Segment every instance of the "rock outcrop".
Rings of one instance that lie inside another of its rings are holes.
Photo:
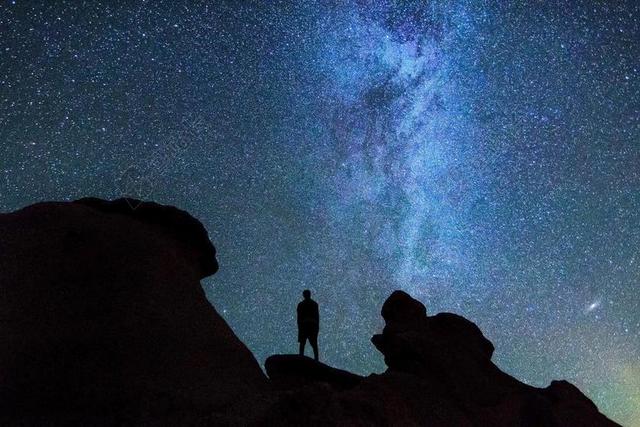
[[[15,423],[54,424],[55,420],[81,424],[134,424],[161,419],[179,424],[196,416],[217,421],[240,420],[248,414],[246,402],[254,406],[268,381],[253,356],[208,302],[199,281],[217,270],[215,251],[202,224],[184,211],[151,203],[140,203],[135,210],[123,199],[110,202],[94,199],[85,199],[71,203],[40,203],[9,214],[0,215],[0,377],[0,425]]]
[[[347,390],[335,390],[322,381],[314,386],[307,381],[301,386],[291,388],[268,413],[266,424],[279,420],[280,425],[351,425],[508,426],[555,427],[564,426],[613,426],[617,425],[598,412],[597,407],[574,386],[564,381],[554,381],[548,388],[540,389],[526,385],[500,370],[491,360],[494,347],[475,324],[460,316],[447,312],[428,317],[424,305],[404,292],[395,290],[383,305],[382,314],[386,324],[382,333],[373,337],[372,342],[384,355],[389,370],[380,375],[370,375]],[[299,373],[307,379],[307,373]]]
[[[506,426],[512,425],[545,426],[581,425],[586,426],[615,425],[597,411],[596,406],[576,388],[567,382],[553,382],[547,389],[540,389],[526,385],[500,370],[490,359],[495,348],[475,324],[460,316],[449,313],[440,313],[434,316],[427,316],[423,305],[402,291],[395,291],[383,305],[382,314],[386,324],[382,334],[373,336],[372,342],[384,355],[390,372],[402,372],[410,374],[416,383],[427,384],[430,389],[435,388],[439,395],[448,397],[451,403],[462,411],[470,423],[479,422],[483,425]]]
[[[494,346],[470,320],[447,312],[428,317],[425,306],[402,291],[395,291],[382,306],[385,329],[371,340],[384,355],[388,371],[363,377],[295,355],[275,355],[266,360],[267,379],[254,358],[206,299],[199,280],[216,272],[215,250],[203,226],[184,211],[151,203],[83,199],[77,202],[36,204],[13,213],[0,215],[0,418],[0,425],[204,425],[505,426],[614,426],[579,389],[564,381],[554,381],[544,390],[526,385],[503,372],[491,362]]]
[[[305,356],[293,355],[272,355],[265,362],[265,369],[272,383],[279,389],[291,389],[314,383],[324,383],[338,390],[344,390],[352,388],[359,384],[364,377],[342,370],[334,368]]]

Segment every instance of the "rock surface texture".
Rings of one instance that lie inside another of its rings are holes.
[[[564,381],[554,381],[544,390],[526,385],[498,369],[491,360],[494,346],[470,320],[447,312],[428,317],[424,305],[402,291],[395,291],[382,306],[385,329],[371,339],[375,347],[384,355],[388,371],[363,377],[296,355],[275,355],[266,360],[267,378],[250,352],[208,302],[199,281],[217,270],[215,251],[203,226],[184,211],[151,203],[86,199],[74,202],[40,203],[0,217],[0,425],[201,425],[478,426],[615,426],[576,387]]]

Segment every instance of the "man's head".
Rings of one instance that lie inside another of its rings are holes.
[[[303,297],[306,299],[310,299],[311,295],[310,289],[309,291],[308,289],[303,291]]]

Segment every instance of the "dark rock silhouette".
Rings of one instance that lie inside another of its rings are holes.
[[[296,387],[300,387],[316,382],[320,382],[325,383],[336,389],[341,390],[349,389],[354,387],[361,382],[364,377],[343,370],[337,369],[316,361],[308,357],[297,355],[272,355],[265,362],[265,367],[268,375],[276,387],[283,389],[291,389]]]
[[[383,305],[382,312],[386,325],[382,333],[373,337],[372,342],[384,355],[389,370],[380,375],[371,375],[346,390],[337,390],[321,380],[314,386],[308,382],[288,382],[293,386],[270,410],[265,419],[265,424],[277,422],[281,425],[418,425],[441,426],[525,426],[547,427],[568,426],[613,426],[617,425],[598,412],[597,407],[574,386],[564,381],[554,381],[548,388],[540,389],[526,385],[503,372],[490,361],[494,348],[475,324],[460,316],[447,312],[428,317],[424,305],[404,292],[395,290]],[[299,370],[286,366],[287,360],[281,359],[279,370],[295,374]],[[301,372],[299,376],[308,380],[309,372]]]
[[[150,225],[156,225],[162,228],[163,232],[179,242],[183,249],[190,251],[191,259],[195,259],[201,271],[201,278],[215,274],[219,268],[215,255],[215,249],[208,237],[207,231],[200,222],[187,213],[172,206],[167,206],[154,203],[122,198],[111,201],[94,198],[84,198],[73,202],[95,208],[104,213],[121,214]]]
[[[491,360],[493,346],[473,322],[451,313],[428,316],[424,305],[403,292],[394,292],[382,306],[385,329],[371,340],[384,355],[388,371],[363,377],[296,355],[275,355],[266,360],[267,379],[254,358],[206,299],[198,281],[216,271],[215,251],[202,225],[188,214],[172,207],[134,201],[135,210],[124,200],[83,199],[76,202],[37,204],[0,217],[0,425],[253,425],[544,426],[614,426],[579,389],[564,381],[554,381],[544,390],[526,385],[498,369]]]
[[[527,386],[499,370],[490,360],[494,348],[475,324],[460,316],[449,313],[441,313],[431,317],[427,316],[423,305],[402,291],[395,291],[383,305],[382,314],[386,324],[382,334],[373,336],[372,342],[384,354],[389,370],[406,372],[433,383],[445,386],[449,394],[467,405],[477,404],[483,406],[497,404],[506,394],[527,391]]]
[[[215,419],[241,419],[246,413],[246,401],[254,401],[267,385],[266,378],[253,356],[206,299],[199,280],[217,270],[215,251],[203,226],[186,212],[152,203],[142,203],[133,211],[123,199],[110,202],[94,199],[85,199],[71,203],[40,203],[9,214],[0,215],[0,376],[0,425],[8,425],[17,420],[31,420],[35,425],[54,420],[82,420],[81,424],[140,423],[146,419],[162,418],[180,424],[183,416],[191,417],[194,413]]]

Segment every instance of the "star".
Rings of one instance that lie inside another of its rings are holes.
[[[292,319],[301,290],[310,288],[321,309],[320,351],[329,364],[364,375],[385,370],[385,363],[368,339],[381,328],[380,306],[393,289],[402,289],[424,302],[429,313],[455,312],[474,321],[497,348],[493,359],[501,368],[532,385],[545,387],[553,379],[566,379],[578,385],[604,413],[623,425],[639,426],[640,412],[628,378],[640,357],[640,311],[638,254],[640,213],[640,82],[636,63],[640,55],[639,2],[577,2],[567,9],[545,1],[532,8],[528,2],[443,1],[217,2],[203,6],[185,1],[92,2],[80,8],[74,1],[13,2],[0,10],[0,209],[5,213],[42,200],[135,196],[177,206],[202,221],[219,253],[220,272],[202,282],[206,295],[260,362],[275,352],[297,351],[291,339]]]

